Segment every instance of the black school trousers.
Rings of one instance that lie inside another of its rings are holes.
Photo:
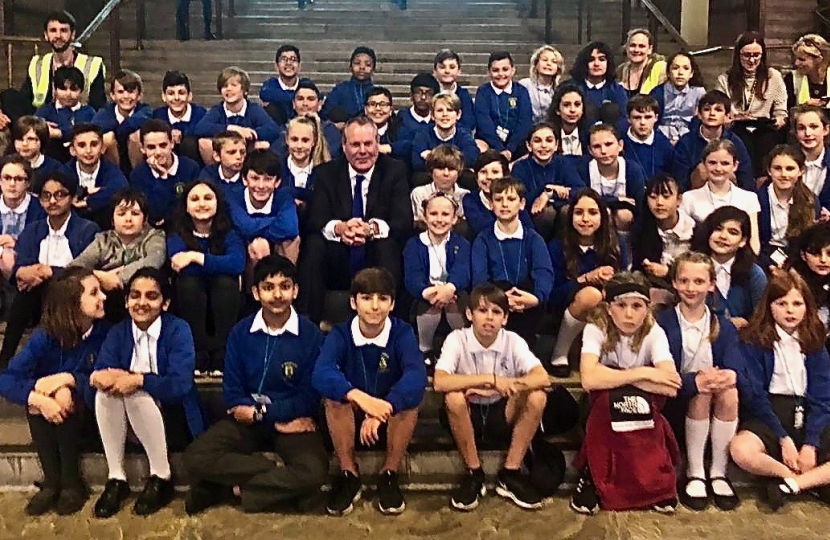
[[[5,333],[0,351],[0,368],[6,368],[10,360],[14,355],[25,331],[30,325],[38,323],[41,315],[43,296],[48,286],[48,281],[27,291],[19,291],[15,296],[10,309]]]
[[[83,489],[83,484],[80,473],[81,436],[83,429],[82,412],[75,412],[67,417],[61,424],[53,424],[47,421],[43,416],[27,414],[27,419],[32,439],[44,474],[43,487],[59,490],[72,488]]]

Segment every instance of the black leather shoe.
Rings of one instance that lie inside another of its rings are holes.
[[[60,493],[58,489],[45,487],[39,490],[30,500],[27,505],[25,511],[30,516],[39,516],[44,514],[51,510],[55,505]]]
[[[104,491],[96,502],[94,508],[94,515],[98,518],[108,518],[118,513],[130,493],[129,485],[126,481],[115,479],[109,479],[105,485]]]
[[[80,487],[65,488],[62,490],[56,504],[56,510],[57,514],[63,516],[75,514],[81,510],[84,506],[89,497],[88,492],[84,486],[78,486]]]
[[[171,480],[165,480],[154,475],[149,477],[142,492],[138,497],[134,506],[134,514],[142,516],[147,516],[156,512],[170,503],[174,496],[174,486]]]
[[[195,515],[211,507],[222,503],[231,500],[233,494],[230,488],[213,483],[207,482],[200,482],[191,486],[185,498],[185,510],[188,515]]]
[[[560,364],[556,365],[551,365],[549,372],[552,376],[557,378],[566,379],[570,377],[571,373],[571,369],[569,364]]]

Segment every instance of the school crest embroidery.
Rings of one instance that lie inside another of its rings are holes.
[[[385,352],[383,352],[380,356],[378,367],[379,372],[386,372],[388,369],[388,365],[389,355]]]
[[[516,108],[517,106],[517,98],[513,97],[510,97],[508,100],[508,104],[511,109]]]
[[[297,364],[293,362],[284,362],[282,365],[283,372],[285,379],[289,379],[289,380],[293,378],[297,368]]]
[[[177,197],[181,197],[183,195],[185,184],[180,182],[181,183],[176,183],[175,188],[176,195]]]

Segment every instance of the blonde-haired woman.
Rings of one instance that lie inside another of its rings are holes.
[[[806,34],[797,40],[792,47],[795,69],[784,77],[785,84],[788,96],[788,108],[805,104],[827,107],[830,100],[830,86],[828,68],[830,64],[830,43],[821,36],[816,34]]]
[[[564,59],[562,54],[555,48],[549,45],[543,45],[534,51],[530,60],[530,76],[519,81],[529,92],[532,104],[534,124],[545,121],[552,98],[553,92],[560,82],[564,67]]]
[[[653,40],[651,32],[643,28],[636,28],[628,32],[625,46],[626,62],[620,65],[617,72],[617,80],[627,92],[630,97],[639,93],[648,94],[655,88],[666,81],[667,66],[664,56],[654,53],[653,46]]]

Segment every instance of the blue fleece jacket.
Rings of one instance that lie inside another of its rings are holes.
[[[289,190],[277,189],[273,195],[271,213],[266,215],[261,213],[249,214],[244,200],[245,192],[228,200],[232,220],[243,241],[246,245],[256,238],[263,238],[271,243],[279,242],[297,237],[299,233],[299,225],[297,212],[292,194]]]
[[[626,183],[625,196],[634,199],[637,206],[643,202],[645,196],[646,178],[643,170],[636,161],[625,159],[626,164],[625,171],[625,179]],[[577,163],[577,170],[578,174],[585,186],[591,187],[591,181],[589,171],[589,167],[590,161],[583,160]],[[602,199],[608,204],[620,200],[614,195],[602,195]]]
[[[95,181],[95,186],[101,189],[97,192],[88,196],[86,200],[90,211],[96,211],[110,204],[112,198],[116,191],[122,188],[127,187],[128,183],[121,170],[118,166],[105,159],[101,159],[97,175]],[[63,166],[63,172],[78,181],[79,177],[77,169],[77,160],[73,158]]]
[[[585,186],[582,178],[578,174],[573,161],[562,155],[557,155],[548,163],[544,165],[540,164],[532,156],[514,163],[511,175],[519,180],[524,184],[527,191],[526,196],[527,204],[531,205],[542,193],[547,185],[554,185],[568,187],[574,193]],[[569,200],[554,198],[554,204],[557,208],[566,204]]]
[[[702,159],[702,152],[709,142],[701,136],[699,129],[693,127],[692,131],[681,137],[674,148],[674,157],[671,170],[674,178],[679,182],[681,191],[688,191],[691,187],[691,175]],[[724,128],[721,138],[730,141],[736,146],[739,164],[736,176],[739,187],[755,192],[755,181],[751,167],[751,160],[747,150],[741,139],[731,131]]]
[[[275,422],[284,423],[302,417],[311,417],[317,414],[320,408],[320,396],[312,385],[312,374],[324,338],[319,329],[305,317],[299,316],[299,331],[296,335],[287,330],[278,336],[271,336],[262,331],[250,332],[256,314],[252,314],[235,325],[228,336],[223,375],[223,391],[226,407],[251,406],[257,404],[252,395],[257,394],[268,396],[270,403],[261,424],[272,426]]]
[[[61,140],[64,142],[70,142],[70,133],[74,125],[82,123],[91,123],[96,113],[95,109],[89,105],[82,105],[75,111],[65,107],[58,109],[55,102],[51,102],[40,107],[36,110],[35,115],[49,122],[55,123],[61,131],[62,136]]]
[[[117,139],[122,140],[126,139],[132,133],[140,129],[144,122],[149,119],[152,113],[152,109],[150,105],[141,102],[137,103],[133,113],[120,124],[119,123],[115,114],[116,104],[110,101],[104,108],[98,110],[92,120],[92,123],[98,125],[104,133],[114,132]]]
[[[274,121],[260,105],[248,101],[244,116],[240,115],[227,116],[224,109],[224,103],[220,103],[212,107],[196,125],[193,129],[193,135],[202,138],[212,137],[227,130],[229,125],[233,125],[251,129],[256,132],[258,140],[272,143],[279,137],[279,130],[277,125]]]
[[[496,221],[495,214],[485,206],[481,198],[479,191],[474,191],[464,196],[462,200],[462,205],[465,219],[476,234],[492,228]],[[520,212],[519,216],[523,227],[526,229],[534,230],[535,228],[529,213],[526,208]]]
[[[193,377],[195,365],[195,352],[192,334],[188,322],[164,312],[161,316],[162,326],[157,345],[157,354],[156,359],[157,373],[145,373],[142,389],[163,405],[182,404],[192,437],[196,437],[204,430],[205,426]],[[95,371],[111,368],[129,371],[134,351],[134,339],[132,329],[132,319],[128,318],[111,328],[102,345],[95,364]]]
[[[177,121],[174,123],[170,123],[169,107],[165,106],[159,107],[153,110],[151,117],[155,119],[160,119],[170,124],[172,129],[181,131],[183,137],[194,136],[194,128],[202,119],[207,114],[207,109],[201,105],[191,104],[191,115],[189,121]]]
[[[320,113],[321,118],[329,120],[329,116],[334,108],[338,108],[345,112],[348,118],[352,118],[363,115],[366,97],[376,85],[370,80],[361,82],[353,78],[350,79],[336,84],[326,98]]]
[[[235,182],[226,182],[220,177],[219,164],[203,167],[197,178],[211,181],[216,185],[220,187],[227,202],[233,197],[241,196],[244,191],[245,186],[240,176]]]
[[[427,128],[419,130],[412,141],[411,152],[411,162],[415,171],[421,171],[426,169],[425,159],[421,155],[424,151],[433,149],[442,144],[450,144],[458,148],[461,152],[464,159],[464,164],[465,168],[470,168],[480,154],[479,149],[472,134],[465,128],[459,125],[456,128],[455,134],[448,140],[440,140],[436,132],[434,124],[430,124]]]
[[[671,173],[674,153],[674,148],[668,138],[659,131],[655,131],[652,145],[645,144],[631,137],[628,132],[623,135],[624,149],[623,157],[629,162],[635,162],[643,169],[645,177],[647,180],[653,177],[660,172]]]
[[[156,177],[146,161],[135,167],[130,175],[130,185],[140,191],[147,197],[149,208],[149,223],[155,224],[162,220],[169,224],[179,198],[185,185],[199,176],[200,168],[196,162],[184,156],[178,156],[178,168],[175,175],[170,174],[167,178]]]
[[[18,269],[25,266],[29,266],[39,262],[40,243],[48,236],[49,232],[48,220],[46,218],[27,224],[17,240],[16,247],[17,255],[14,267],[12,271],[12,281]],[[77,257],[94,239],[95,234],[101,230],[94,222],[81,218],[77,214],[71,213],[65,234],[67,238],[73,258]],[[62,272],[63,268],[52,267],[53,273],[56,277]]]
[[[497,95],[490,82],[481,85],[477,90],[475,104],[476,124],[477,128],[476,137],[486,142],[492,149],[500,152],[506,149],[515,154],[524,145],[532,127],[532,105],[529,94],[526,88],[514,81],[512,85],[512,91],[508,94],[505,90]],[[508,131],[507,139],[503,142],[498,134],[497,127],[502,127]]]
[[[476,286],[485,282],[506,281],[518,287],[529,277],[533,282],[533,290],[529,291],[543,304],[548,300],[554,281],[554,273],[549,253],[542,237],[532,229],[524,229],[522,239],[497,240],[493,227],[478,234],[472,246],[472,286]]]
[[[94,393],[89,384],[89,378],[100,349],[109,329],[109,325],[104,321],[96,321],[92,327],[90,335],[74,348],[66,350],[62,349],[58,341],[48,336],[42,328],[36,329],[21,351],[12,358],[8,366],[0,375],[0,395],[11,402],[21,405],[27,405],[29,395],[34,389],[38,379],[59,373],[71,373],[75,379],[74,395],[91,405],[91,397]]]
[[[772,407],[770,399],[769,389],[775,365],[774,353],[773,349],[766,349],[754,344],[741,343],[741,351],[745,364],[745,374],[751,390],[747,396],[741,396],[743,408],[775,432],[779,439],[787,437],[787,433]],[[807,386],[805,401],[807,412],[804,424],[805,438],[804,443],[819,448],[823,433],[830,423],[830,358],[826,349],[823,347],[818,351],[806,354]]]
[[[314,369],[312,380],[313,387],[325,398],[342,402],[351,390],[356,389],[389,402],[393,408],[393,414],[417,408],[422,401],[428,381],[425,366],[414,331],[410,325],[394,317],[390,317],[385,324],[391,324],[390,334],[385,347],[372,344],[357,347],[351,333],[352,320],[336,325],[325,339]]]
[[[405,246],[403,253],[404,273],[404,284],[407,291],[416,299],[421,299],[424,289],[430,286],[430,280],[429,247],[423,243],[419,234],[409,239]],[[456,234],[451,233],[445,246],[446,260],[447,283],[451,283],[456,287],[456,291],[463,291],[470,288],[471,272],[470,262],[471,246],[466,239]]]
[[[200,276],[223,275],[234,277],[240,276],[245,269],[246,253],[245,248],[236,230],[229,230],[225,236],[224,249],[222,253],[214,254],[210,252],[209,239],[205,238],[195,238],[199,246],[198,251],[204,254],[204,265],[191,263],[180,271],[180,275],[191,276]],[[168,259],[179,252],[191,251],[180,236],[175,234],[166,237]]]

